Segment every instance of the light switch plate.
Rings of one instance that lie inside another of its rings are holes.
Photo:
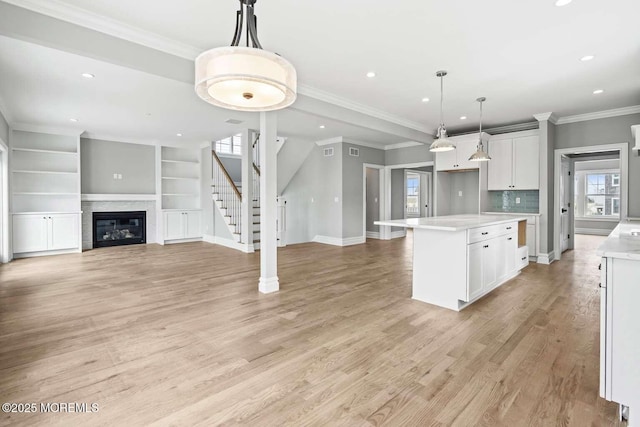
[[[519,197],[517,198],[516,198],[515,202],[516,204],[520,204],[521,203],[521,199]]]
[[[463,197],[463,192],[461,191],[459,191],[458,194],[459,197]]]
[[[335,197],[334,200],[334,202],[338,203],[339,202],[339,198],[337,197]]]

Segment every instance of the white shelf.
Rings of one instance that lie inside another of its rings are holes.
[[[162,196],[172,196],[191,197],[196,197],[200,195],[196,193],[163,193]]]
[[[167,176],[163,176],[162,179],[169,180],[186,180],[197,181],[200,179],[197,177],[179,177]]]
[[[86,202],[107,201],[155,201],[158,197],[154,194],[90,194],[86,193],[81,195],[81,200]]]
[[[73,155],[77,155],[78,153],[74,151],[49,150],[42,149],[26,148],[17,147],[13,147],[12,149],[13,151],[32,152],[37,153],[58,154]]]
[[[34,170],[13,170],[13,173],[35,174],[48,174],[69,175],[75,175],[78,173],[76,172],[52,171]]]
[[[188,164],[197,165],[200,163],[197,161],[179,160],[162,159],[162,162],[169,163],[175,163]]]
[[[12,194],[16,195],[25,196],[78,196],[78,193],[70,193],[38,192],[15,192]]]
[[[10,214],[15,215],[40,215],[47,214],[51,215],[56,214],[81,214],[84,212],[80,211],[60,211],[56,212],[44,211],[34,211],[30,212],[13,212]]]

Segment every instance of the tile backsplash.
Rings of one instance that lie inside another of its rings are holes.
[[[493,212],[504,212],[527,213],[539,213],[539,191],[535,190],[526,190],[524,191],[489,191],[489,210]],[[516,203],[516,198],[520,198],[520,203]]]

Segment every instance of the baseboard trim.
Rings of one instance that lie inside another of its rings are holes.
[[[399,231],[391,232],[390,237],[392,239],[401,238],[406,237],[406,230],[403,230]]]
[[[363,244],[366,242],[366,238],[363,236],[354,237],[350,238],[340,238],[332,237],[328,236],[316,235],[312,241],[318,243],[344,247],[345,246],[350,246],[354,245]]]
[[[380,232],[373,232],[367,231],[366,234],[366,238],[379,239],[380,239]]]
[[[166,245],[175,244],[187,243],[200,242],[204,239],[202,238],[193,238],[189,239],[185,239],[169,240],[165,240],[165,242],[164,242]]]
[[[219,245],[245,253],[254,253],[254,247],[248,247],[245,245],[238,242],[233,241],[233,240],[211,235],[204,235],[202,240],[207,243]]]
[[[539,254],[537,259],[537,263],[545,265],[550,265],[554,260],[555,262],[555,255],[553,250],[552,252],[551,252],[547,254]]]
[[[20,259],[34,257],[38,257],[54,255],[58,255],[78,253],[82,253],[82,249],[70,249],[68,250],[63,250],[41,251],[36,252],[18,253],[14,253],[12,259]]]
[[[604,236],[608,236],[613,230],[600,229],[580,228],[576,228],[575,230],[575,234],[592,235]]]

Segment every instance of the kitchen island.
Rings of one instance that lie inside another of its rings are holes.
[[[629,408],[624,414],[631,417],[628,425],[639,426],[640,422],[640,369],[638,362],[640,358],[640,344],[637,338],[640,337],[640,314],[635,304],[640,298],[640,221],[622,221],[597,250],[597,254],[601,256],[601,276],[600,289],[601,293],[600,320],[600,396],[609,401],[616,402]]]
[[[526,217],[509,217],[502,215],[479,215],[458,215],[397,220],[377,221],[375,225],[409,228],[413,229],[413,287],[412,298],[421,301],[457,311],[461,310],[517,275],[521,269],[528,265],[528,249],[526,245]]]

